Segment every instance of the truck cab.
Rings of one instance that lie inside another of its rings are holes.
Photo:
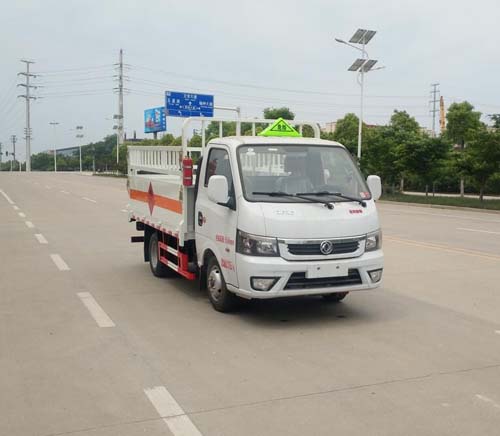
[[[187,277],[201,280],[215,309],[225,311],[232,309],[242,299],[263,299],[309,295],[319,295],[330,301],[340,301],[350,292],[377,288],[381,283],[383,266],[382,237],[375,201],[380,195],[380,178],[371,176],[365,181],[348,151],[340,143],[318,139],[279,135],[275,136],[235,136],[212,139],[204,148],[191,185],[177,191],[182,194],[182,219],[170,222],[161,209],[150,209],[149,220],[137,213],[139,205],[131,205],[131,219],[141,224],[137,228],[145,231],[145,259],[155,262],[151,270],[162,270],[157,264],[181,272],[184,267]],[[129,174],[129,189],[149,186],[149,191],[174,193],[181,185],[180,180],[176,182],[169,175],[136,173]],[[157,244],[150,248],[152,239]],[[174,250],[179,255],[175,262]]]

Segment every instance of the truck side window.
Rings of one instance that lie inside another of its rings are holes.
[[[204,186],[207,187],[209,180],[212,175],[221,175],[225,176],[228,182],[229,192],[232,193],[233,191],[233,180],[231,172],[231,168],[227,151],[216,148],[211,149],[207,163],[206,169]]]

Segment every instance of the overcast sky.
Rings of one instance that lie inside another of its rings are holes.
[[[56,142],[58,147],[76,145],[74,126],[84,125],[85,142],[96,141],[112,132],[112,117],[117,111],[117,96],[113,93],[115,69],[119,49],[123,48],[126,67],[125,124],[127,135],[143,137],[143,112],[144,108],[164,105],[164,90],[213,93],[217,105],[241,106],[244,116],[258,116],[266,106],[289,106],[299,118],[327,122],[359,110],[359,89],[354,74],[346,70],[358,54],[354,49],[334,42],[334,37],[348,39],[358,27],[377,30],[377,34],[367,47],[369,55],[387,68],[369,74],[366,79],[365,121],[379,125],[387,122],[393,109],[405,109],[423,125],[430,126],[429,105],[430,84],[438,81],[447,105],[454,101],[468,100],[485,114],[500,112],[500,58],[498,54],[499,39],[497,30],[500,7],[498,0],[423,0],[417,1],[371,0],[246,1],[150,0],[2,0],[0,20],[0,141],[6,146],[12,133],[18,136],[22,159],[24,154],[23,130],[25,121],[24,101],[15,97],[24,90],[16,87],[17,73],[25,67],[19,60],[25,58],[37,62],[31,67],[39,76],[33,82],[44,86],[33,93],[43,97],[32,105],[33,153],[53,147],[54,133],[48,122],[57,121]],[[180,120],[168,118],[168,130],[179,134]]]

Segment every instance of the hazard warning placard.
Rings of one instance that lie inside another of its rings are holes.
[[[274,123],[270,125],[258,135],[263,136],[268,136],[289,137],[301,137],[301,134],[292,126],[288,122],[282,118],[278,118]]]

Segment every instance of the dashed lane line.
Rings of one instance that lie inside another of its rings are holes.
[[[23,212],[19,212],[18,215],[22,218],[26,218],[26,216]]]
[[[18,211],[19,209],[19,207],[15,205],[12,206],[14,210]]]
[[[65,194],[69,194],[69,192],[64,190],[60,190],[61,193]]]
[[[12,200],[4,191],[0,189],[0,194],[6,199],[9,204],[13,205],[15,204]]]
[[[41,234],[38,233],[34,235],[36,239],[37,239],[40,244],[48,244],[48,242],[46,238]]]
[[[492,399],[488,397],[481,394],[476,394],[475,397],[480,400],[491,405],[492,407],[496,409],[500,409],[500,404],[499,404]]]
[[[457,230],[472,232],[482,233],[489,234],[500,235],[500,232],[483,230],[481,229],[462,228],[457,228]]]
[[[81,292],[77,294],[82,302],[86,307],[96,322],[99,327],[106,328],[111,327],[115,327],[115,324],[98,303],[92,295],[88,292]]]
[[[27,227],[32,229],[33,228],[35,227],[33,223],[30,221],[25,221],[25,223]]]
[[[97,201],[93,199],[86,197],[82,197],[82,199],[93,203],[97,203]]]
[[[60,271],[67,271],[71,269],[69,267],[59,254],[50,254],[51,259]]]
[[[164,386],[158,386],[144,389],[146,395],[157,411],[160,416],[166,424],[171,432],[175,436],[202,436],[201,432],[199,431],[174,398]]]

